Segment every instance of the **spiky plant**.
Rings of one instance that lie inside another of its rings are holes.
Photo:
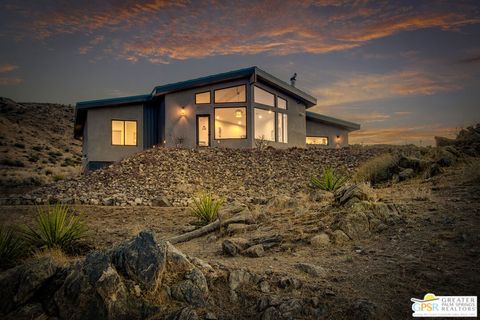
[[[190,210],[193,216],[197,218],[201,224],[205,225],[214,221],[217,219],[219,210],[224,203],[224,199],[220,198],[216,199],[211,193],[207,192],[200,192],[197,196],[193,198],[193,202],[190,207]]]
[[[22,256],[25,251],[25,246],[23,242],[11,228],[0,226],[0,268],[8,267],[14,264],[17,259]]]
[[[87,228],[83,221],[78,217],[73,215],[67,205],[59,204],[44,208],[38,207],[34,225],[25,227],[23,233],[25,240],[35,248],[42,249],[51,249],[55,248],[67,251],[71,249],[76,242],[85,236]]]
[[[346,183],[348,179],[347,177],[341,175],[337,175],[331,166],[324,169],[322,174],[320,178],[312,176],[310,180],[312,188],[328,191],[335,191]]]

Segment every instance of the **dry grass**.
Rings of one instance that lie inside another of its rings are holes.
[[[372,185],[381,182],[389,180],[392,169],[397,165],[398,161],[398,157],[390,153],[386,153],[379,156],[373,158],[369,160],[364,163],[359,167],[354,175],[353,180],[355,182],[364,182],[372,184]]]
[[[36,259],[44,257],[49,257],[59,265],[64,266],[68,265],[72,260],[72,258],[69,258],[61,249],[55,248],[51,248],[53,249],[38,250],[34,251],[33,256]]]
[[[466,163],[466,164],[462,166],[461,171],[461,179],[464,184],[470,184],[474,185],[480,183],[480,160],[476,159]]]
[[[357,184],[358,188],[365,194],[366,194],[369,201],[374,202],[378,202],[379,198],[377,192],[372,188],[370,184],[365,182],[362,182]]]

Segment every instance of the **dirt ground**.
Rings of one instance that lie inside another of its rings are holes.
[[[179,249],[190,255],[233,268],[243,268],[260,273],[270,270],[276,273],[284,273],[311,283],[318,283],[325,290],[318,295],[337,307],[330,308],[327,318],[334,319],[344,312],[342,302],[364,299],[374,303],[382,316],[388,319],[403,319],[412,317],[410,297],[421,298],[429,291],[437,295],[480,295],[480,188],[478,181],[468,182],[461,167],[450,168],[444,175],[428,181],[414,180],[375,190],[379,199],[387,203],[396,203],[403,217],[401,222],[367,239],[353,242],[344,246],[332,245],[326,248],[314,248],[307,240],[318,231],[318,219],[323,213],[321,208],[307,208],[301,206],[269,214],[258,221],[256,230],[235,236],[251,237],[278,233],[284,237],[284,243],[260,258],[222,256],[221,243],[228,236],[222,231],[177,245]],[[99,249],[128,238],[145,228],[153,229],[160,238],[166,238],[186,232],[193,220],[187,208],[77,206],[76,208],[90,228],[88,243]],[[0,224],[13,224],[30,223],[35,211],[34,206],[2,206],[0,210]],[[295,268],[295,264],[300,262],[316,264],[328,271],[325,277],[313,278]],[[258,212],[266,209],[262,207],[251,208]]]

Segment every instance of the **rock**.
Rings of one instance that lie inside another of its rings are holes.
[[[186,280],[181,281],[173,285],[171,289],[172,296],[175,300],[187,302],[191,305],[198,307],[203,307],[206,303],[206,299],[208,295],[208,288],[206,280],[203,274],[197,269],[193,269],[190,273],[186,275]]]
[[[290,287],[293,287],[294,289],[298,289],[302,287],[302,284],[300,280],[290,277],[283,277],[279,279],[278,286],[279,288],[286,289]]]
[[[60,268],[51,257],[43,257],[41,258],[8,270],[0,274],[0,314],[6,314],[17,307],[24,304],[35,295],[36,291],[40,289],[45,283],[51,279]]]
[[[201,319],[198,317],[198,315],[194,309],[187,307],[185,307],[167,317],[167,320],[197,320]]]
[[[414,177],[415,173],[414,169],[410,168],[408,168],[399,172],[398,177],[399,181],[403,181],[411,178]]]
[[[112,262],[116,269],[124,275],[138,283],[142,290],[151,291],[155,291],[158,287],[165,268],[166,260],[166,253],[167,249],[165,243],[157,243],[154,234],[150,232],[143,231],[130,241],[124,243],[113,249],[111,253],[112,257]]]
[[[135,198],[134,202],[136,206],[137,205],[141,205],[143,201],[141,198]]]
[[[261,281],[259,287],[260,285],[260,291],[264,293],[269,293],[270,291],[270,283],[269,285],[268,281]]]
[[[249,225],[241,223],[232,223],[228,225],[226,229],[227,234],[232,235],[240,233],[244,233],[248,230],[249,226]]]
[[[18,310],[12,313],[11,312],[8,316],[1,318],[4,320],[21,320],[44,319],[48,319],[48,317],[45,313],[41,304],[39,303],[34,303],[32,304],[28,304],[24,306],[23,306]]]
[[[230,272],[229,277],[229,287],[231,291],[234,291],[242,285],[249,282],[253,279],[253,276],[247,271],[240,269],[236,270],[234,270]]]
[[[169,200],[164,196],[160,196],[152,199],[151,204],[152,202],[152,206],[163,207],[170,207],[172,206]]]
[[[424,170],[428,163],[424,160],[402,156],[403,157],[400,157],[398,161],[398,165],[400,168],[407,169],[411,169],[415,172],[419,172],[423,170]]]
[[[279,311],[274,307],[268,307],[263,313],[261,317],[262,320],[274,320],[281,319],[281,315]]]
[[[354,212],[340,213],[340,222],[338,223],[339,229],[341,229],[349,238],[353,240],[357,240],[367,238],[370,234],[369,226],[369,222],[367,216],[364,212],[360,212],[356,211],[358,212]]]
[[[338,189],[334,194],[334,200],[338,205],[347,206],[347,207],[351,205],[356,202],[363,200],[367,200],[368,199],[368,195],[360,188],[356,185],[352,185],[348,186],[344,186]]]
[[[330,237],[325,233],[323,232],[317,235],[316,235],[310,239],[310,244],[315,247],[319,248],[324,247],[330,245]]]
[[[277,308],[280,313],[281,317],[281,318],[288,319],[295,319],[302,318],[303,313],[304,309],[303,305],[299,299],[290,299],[286,301],[285,301],[278,306]]]
[[[332,234],[333,242],[338,245],[342,245],[347,243],[350,242],[350,238],[341,230],[335,230]]]
[[[222,246],[223,254],[231,256],[235,256],[250,246],[250,244],[249,240],[242,238],[231,238],[223,241]]]
[[[255,258],[264,256],[265,253],[264,248],[262,244],[256,244],[258,245],[254,245],[244,250],[242,253],[243,254],[247,256]]]
[[[265,197],[255,197],[251,199],[251,203],[257,205],[264,205],[268,204],[268,199]]]
[[[103,198],[102,201],[103,205],[106,206],[110,206],[114,205],[114,202],[112,198],[108,197],[109,198]]]
[[[348,318],[362,320],[366,320],[377,319],[376,313],[377,309],[376,305],[369,301],[365,299],[359,299],[351,304],[348,309],[347,314]]]
[[[314,277],[325,277],[326,275],[326,270],[323,268],[319,266],[313,264],[307,263],[298,263],[294,266],[298,269]]]

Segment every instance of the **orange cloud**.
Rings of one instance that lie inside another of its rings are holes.
[[[155,63],[168,63],[170,59],[185,59],[221,55],[238,54],[242,55],[264,53],[275,55],[284,55],[296,53],[322,53],[346,50],[361,46],[370,41],[392,35],[399,32],[426,28],[455,29],[468,25],[480,23],[475,6],[466,4],[419,3],[415,6],[408,6],[395,2],[382,2],[370,0],[356,1],[329,0],[321,1],[306,0],[292,1],[269,0],[260,2],[238,1],[231,3],[213,0],[198,1],[186,0],[152,0],[140,2],[132,0],[126,0],[119,2],[67,2],[35,10],[26,10],[18,4],[15,12],[25,16],[27,21],[31,21],[29,32],[39,39],[47,39],[59,34],[82,34],[93,37],[109,34],[108,39],[99,41],[108,43],[104,53],[132,61],[144,58]],[[79,52],[85,53],[100,43],[92,41],[87,45],[82,47]]]
[[[9,64],[3,64],[1,65],[0,66],[0,73],[3,73],[10,72],[18,68],[18,66],[17,65]]]
[[[9,77],[0,77],[0,85],[15,85],[19,84],[23,82],[23,80],[19,78]]]
[[[453,138],[459,130],[456,128],[443,127],[439,125],[432,125],[434,126],[406,127],[376,128],[364,129],[350,133],[349,142],[352,144],[408,144],[412,143],[419,145],[435,145],[434,136],[443,136]]]

